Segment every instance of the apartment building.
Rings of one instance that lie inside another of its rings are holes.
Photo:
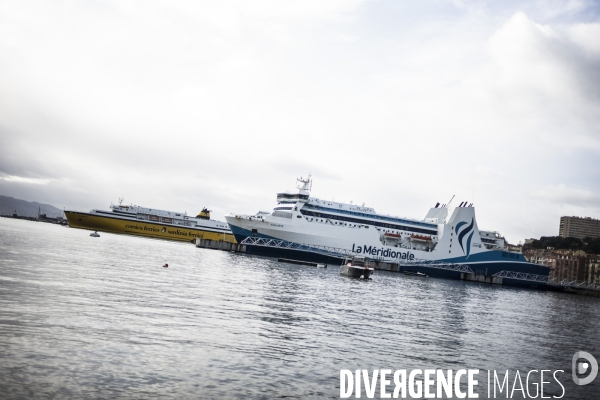
[[[564,216],[560,218],[559,236],[564,237],[574,237],[579,239],[583,239],[586,237],[600,237],[600,220],[586,217]]]

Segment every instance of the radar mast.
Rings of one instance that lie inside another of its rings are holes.
[[[312,188],[312,182],[311,175],[310,172],[307,178],[308,179],[301,178],[303,177],[297,178],[297,187],[300,191],[301,192],[310,192]]]

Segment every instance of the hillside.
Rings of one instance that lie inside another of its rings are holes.
[[[31,202],[6,196],[0,195],[0,215],[11,215],[16,212],[20,216],[37,217],[39,209],[41,214],[45,214],[49,217],[53,217],[64,216],[63,211],[60,209],[48,204],[44,204],[36,202]]]
[[[583,240],[571,237],[564,238],[559,236],[554,236],[552,237],[541,237],[540,239],[524,245],[522,250],[535,249],[546,249],[550,247],[559,250],[582,250],[589,254],[600,254],[600,237],[594,238],[589,237]]]

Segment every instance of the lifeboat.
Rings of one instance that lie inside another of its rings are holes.
[[[411,240],[423,241],[427,242],[432,240],[431,237],[424,236],[418,235],[413,234],[412,236],[411,234]]]
[[[393,233],[386,232],[385,234],[384,232],[384,237],[390,239],[400,239],[402,235]]]

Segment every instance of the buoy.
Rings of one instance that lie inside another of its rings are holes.
[[[162,266],[165,268],[168,268],[168,263],[166,263]]]

